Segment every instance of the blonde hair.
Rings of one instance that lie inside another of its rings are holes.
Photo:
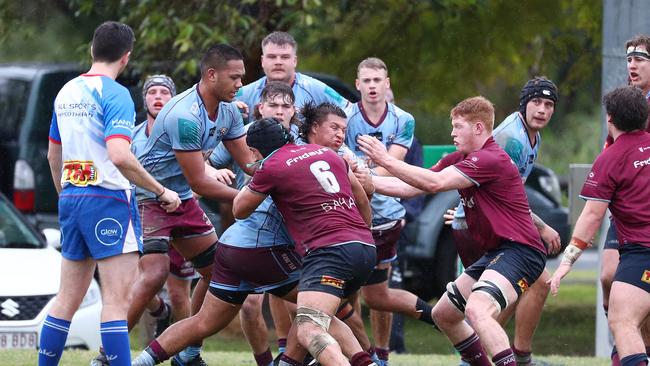
[[[357,74],[358,75],[360,70],[363,68],[368,68],[377,70],[381,70],[382,69],[386,71],[386,74],[388,74],[388,70],[386,64],[380,59],[376,57],[370,57],[365,59],[358,65]]]

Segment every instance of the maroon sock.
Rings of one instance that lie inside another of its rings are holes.
[[[518,365],[522,365],[526,364],[527,365],[532,364],[532,352],[528,351],[524,351],[518,350],[515,346],[511,346],[513,352],[515,356],[516,361]]]
[[[156,339],[154,339],[145,350],[146,352],[150,354],[156,363],[161,363],[169,359],[170,357],[167,353],[162,347]]]
[[[372,364],[373,362],[368,353],[364,351],[363,351],[355,354],[354,354],[350,360],[351,366],[366,366]]]
[[[284,353],[281,356],[280,361],[284,362],[292,366],[302,366],[303,364],[302,362],[298,361],[295,360],[289,357]]]
[[[617,351],[616,346],[613,346],[611,354],[611,359],[612,363],[610,364],[613,366],[622,366],[620,358]]]
[[[374,351],[379,359],[381,360],[388,361],[389,359],[389,351],[390,350],[386,349],[376,347],[375,346]]]
[[[479,336],[474,332],[470,337],[454,345],[455,349],[460,353],[462,360],[468,363],[472,366],[492,366],[487,356],[480,343]]]
[[[258,366],[268,366],[273,360],[272,354],[270,348],[267,348],[267,350],[260,354],[254,354],[254,357],[256,362]]]
[[[514,353],[513,353],[512,349],[509,348],[505,350],[500,352],[493,357],[492,360],[495,366],[517,366],[517,365]]]
[[[287,343],[287,339],[285,338],[278,338],[277,343],[279,348],[284,349],[286,348]]]

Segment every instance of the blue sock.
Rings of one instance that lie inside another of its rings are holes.
[[[100,330],[102,342],[107,359],[112,366],[131,366],[131,358],[127,322],[126,320],[115,320],[113,321],[105,322],[101,323]]]
[[[53,366],[58,365],[60,359],[65,345],[69,330],[70,325],[70,321],[56,318],[48,315],[45,320],[41,329],[41,333],[39,343],[39,349],[38,366]]]
[[[201,350],[201,346],[189,346],[184,349],[178,354],[179,357],[182,362],[188,362],[199,356]]]

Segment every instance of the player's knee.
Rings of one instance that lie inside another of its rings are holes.
[[[368,307],[375,309],[381,306],[381,304],[387,300],[388,294],[387,290],[379,285],[376,285],[371,288],[363,288],[363,297],[364,301]]]
[[[472,285],[472,292],[474,293],[481,294],[491,302],[497,314],[498,314],[509,306],[509,302],[502,288],[495,282],[487,280],[481,280]],[[471,322],[470,316],[481,316],[485,314],[484,303],[483,301],[475,301],[468,303],[466,310],[466,315]]]
[[[240,315],[242,319],[246,319],[251,320],[259,318],[262,316],[262,298],[259,296],[248,296],[242,305],[240,311]]]

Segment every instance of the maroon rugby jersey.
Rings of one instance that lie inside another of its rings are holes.
[[[459,190],[464,207],[468,228],[473,241],[482,249],[488,251],[499,247],[505,239],[530,246],[546,254],[546,249],[541,240],[539,233],[532,220],[527,198],[522,180],[516,167],[506,152],[490,137],[480,150],[464,155],[458,151],[446,156],[430,169],[438,172],[449,166],[453,165],[458,171],[475,184],[471,187]]]
[[[314,249],[354,241],[374,245],[373,238],[356,205],[348,175],[348,164],[329,148],[313,144],[303,145],[287,144],[271,155],[255,173],[249,186],[250,190],[271,196],[286,223],[289,232],[296,243],[297,250],[303,255]]]
[[[587,200],[596,200],[608,202],[616,227],[617,238],[620,244],[637,243],[650,247],[650,134],[644,131],[637,131],[623,134],[596,158],[580,193],[580,197]]]

